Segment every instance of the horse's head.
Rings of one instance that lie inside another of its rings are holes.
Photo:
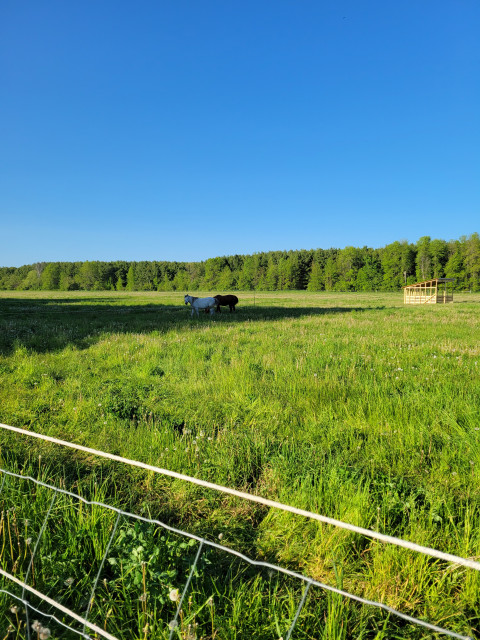
[[[189,303],[191,303],[191,296],[187,294],[186,294],[184,298],[185,304],[186,306]]]

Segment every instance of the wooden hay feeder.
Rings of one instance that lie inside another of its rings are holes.
[[[410,285],[404,287],[404,304],[425,304],[448,303],[453,302],[453,290],[454,278],[438,278]]]

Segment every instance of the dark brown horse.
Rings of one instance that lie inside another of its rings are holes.
[[[213,296],[217,302],[216,312],[221,312],[220,307],[223,306],[229,306],[231,312],[235,312],[235,307],[238,302],[238,298],[234,295],[228,294],[230,295],[219,295]]]

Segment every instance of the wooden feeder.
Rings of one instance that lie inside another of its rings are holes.
[[[404,304],[425,304],[448,303],[453,302],[453,290],[454,278],[438,278],[410,285],[404,287]]]

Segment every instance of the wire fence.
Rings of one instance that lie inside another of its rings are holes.
[[[25,609],[27,638],[30,640],[31,623],[29,613],[34,612],[43,615],[83,638],[91,638],[86,629],[108,640],[117,640],[115,637],[89,620],[90,614],[103,568],[116,533],[121,518],[150,524],[198,543],[198,548],[185,584],[179,597],[175,615],[169,622],[169,640],[178,632],[178,622],[184,601],[189,591],[192,579],[202,556],[207,549],[213,549],[246,562],[250,566],[288,576],[303,585],[303,590],[292,619],[286,623],[283,636],[284,640],[291,640],[310,589],[315,587],[370,607],[374,607],[409,623],[414,624],[434,632],[462,640],[474,640],[469,636],[465,636],[404,613],[382,603],[367,599],[346,591],[321,582],[276,564],[255,560],[236,550],[154,519],[138,515],[100,501],[88,500],[78,494],[52,485],[27,475],[23,475],[1,468],[2,481],[0,487],[0,496],[4,490],[8,478],[13,478],[50,490],[53,495],[34,546],[24,580],[19,579],[1,567],[0,574],[13,583],[22,587],[22,595],[18,596],[6,589],[1,589],[0,593],[8,595],[23,605]],[[98,507],[116,514],[116,518],[92,585],[87,607],[83,616],[69,609],[57,601],[38,591],[28,584],[32,567],[58,495],[66,496],[85,505]],[[152,470],[200,484],[255,501],[269,504],[287,511],[293,511],[317,519],[321,518],[336,525],[337,521],[254,496],[194,479],[167,470],[163,470],[84,447],[6,425],[0,427],[86,451]],[[389,538],[388,542],[439,558],[480,571],[480,563],[427,548],[412,543],[341,523],[345,528],[364,531],[371,537]],[[82,625],[81,631],[53,614],[43,613],[27,599],[27,593],[35,596],[68,617]],[[41,638],[37,628],[35,636]]]

